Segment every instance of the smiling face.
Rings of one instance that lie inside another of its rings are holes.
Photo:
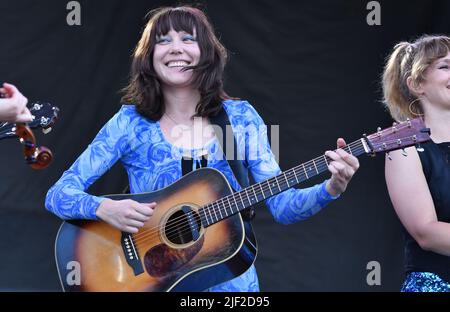
[[[446,56],[435,61],[431,64],[425,73],[425,81],[421,85],[421,90],[428,101],[431,105],[436,107],[450,109],[450,52]]]
[[[178,6],[176,7],[164,7],[153,10],[148,14],[149,18],[138,43],[134,51],[130,74],[130,82],[124,90],[126,94],[122,97],[123,101],[135,104],[140,114],[153,120],[159,120],[164,112],[164,102],[168,95],[175,95],[168,91],[194,91],[196,96],[201,96],[198,104],[197,113],[202,116],[211,116],[217,113],[222,108],[222,101],[229,98],[223,88],[223,74],[227,58],[227,51],[215,35],[214,30],[206,15],[199,9],[188,6]],[[174,90],[181,87],[185,90]]]
[[[153,55],[153,63],[154,69],[159,79],[163,85],[174,87],[187,87],[191,84],[193,76],[193,69],[186,69],[187,66],[191,67],[197,65],[200,59],[200,48],[197,41],[195,28],[192,35],[182,30],[178,32],[171,28],[168,33],[157,37]]]

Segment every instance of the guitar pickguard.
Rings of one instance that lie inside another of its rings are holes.
[[[199,252],[203,245],[204,239],[203,235],[196,243],[186,248],[175,249],[164,244],[160,244],[147,251],[144,257],[144,265],[147,271],[150,276],[160,278],[172,274],[183,267],[186,264]]]

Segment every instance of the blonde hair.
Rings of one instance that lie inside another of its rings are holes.
[[[425,80],[425,73],[429,66],[436,60],[446,56],[450,51],[450,37],[442,35],[425,35],[411,43],[407,42],[401,42],[396,45],[387,60],[383,74],[382,83],[384,99],[384,103],[393,118],[398,121],[403,121],[409,118],[415,118],[419,114],[423,114],[423,110],[420,104],[420,100],[409,88],[407,84],[408,77],[411,77],[411,82],[413,86],[417,86]],[[415,104],[413,109],[411,104]]]

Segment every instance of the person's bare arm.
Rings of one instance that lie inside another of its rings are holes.
[[[450,256],[450,223],[442,222],[438,221],[434,204],[422,168],[419,156],[415,148],[411,147],[406,150],[408,157],[403,156],[400,151],[390,152],[391,160],[386,157],[385,173],[386,181],[390,197],[395,210],[402,223],[411,236],[415,239],[422,249],[435,252],[446,256]]]

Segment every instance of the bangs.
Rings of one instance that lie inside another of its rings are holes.
[[[199,26],[198,18],[194,12],[190,12],[190,10],[183,9],[177,8],[179,9],[170,9],[166,11],[161,13],[158,17],[155,22],[155,35],[160,36],[165,35],[172,29],[178,32],[183,31],[190,34],[190,35],[194,35],[194,30],[195,28],[198,32]]]
[[[429,38],[424,42],[422,55],[426,57],[428,65],[435,61],[448,55],[450,51],[450,38],[445,36],[435,36]]]
[[[446,36],[424,36],[418,39],[413,45],[416,45],[418,50],[414,58],[411,68],[411,76],[416,82],[420,82],[425,80],[425,74],[430,65],[441,58],[447,56],[450,51],[450,38]]]
[[[155,70],[153,62],[154,52],[158,42],[158,37],[166,36],[172,28],[175,32],[185,32],[195,37],[200,50],[200,60],[195,66],[185,66],[183,70],[193,70],[192,86],[200,91],[201,98],[196,107],[196,116],[208,117],[217,115],[222,107],[222,101],[230,98],[223,89],[223,73],[227,58],[227,51],[217,38],[211,24],[203,11],[192,6],[185,5],[176,7],[161,7],[150,11],[145,15],[148,20],[133,54],[129,84],[124,90],[125,94],[122,98],[122,102],[135,103],[138,113],[152,120],[160,120],[164,112],[164,99],[161,87],[162,83]]]

